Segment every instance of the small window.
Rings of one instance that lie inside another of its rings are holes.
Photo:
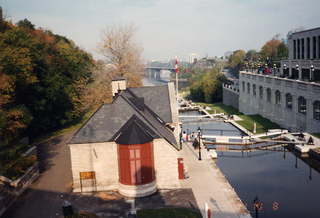
[[[313,116],[315,120],[320,120],[320,101],[315,101],[313,105],[313,113],[314,111]]]
[[[292,95],[288,93],[286,95],[286,108],[291,109],[292,109]]]
[[[256,96],[256,86],[257,85],[253,84],[253,96]]]
[[[306,114],[306,108],[307,110],[306,103],[306,99],[304,97],[300,96],[298,99],[298,112],[302,114]]]
[[[271,89],[269,88],[267,88],[267,102],[271,102]]]
[[[247,93],[250,94],[250,83],[247,83]]]
[[[243,80],[242,85],[242,89],[244,93],[245,91],[245,82]]]
[[[263,99],[263,87],[261,85],[259,88],[259,93],[260,99]]]
[[[281,103],[281,94],[279,90],[278,89],[275,93],[275,104],[280,105]]]

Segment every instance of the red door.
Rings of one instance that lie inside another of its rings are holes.
[[[120,183],[128,185],[140,185],[150,183],[154,180],[155,176],[154,175],[154,168],[153,149],[152,142],[148,143],[131,145],[124,145],[120,144],[118,145],[119,165],[119,177]]]

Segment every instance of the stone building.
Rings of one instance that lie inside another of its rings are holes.
[[[320,83],[313,83],[290,79],[267,75],[263,75],[249,72],[240,72],[239,82],[240,86],[239,91],[239,111],[248,114],[259,114],[266,118],[267,118],[285,128],[294,131],[320,132]]]
[[[73,181],[73,190],[77,192],[117,190],[123,195],[133,197],[139,197],[148,195],[153,193],[158,189],[173,189],[181,187],[178,178],[178,160],[180,147],[177,142],[179,129],[178,118],[178,110],[175,96],[174,87],[172,83],[162,86],[131,88],[126,88],[126,81],[121,79],[112,81],[112,87],[114,98],[112,103],[103,105],[99,108],[83,127],[77,132],[69,143],[71,158]]]
[[[287,129],[294,131],[320,132],[320,28],[312,29],[293,33],[288,37],[289,59],[281,61],[280,75],[267,75],[251,72],[240,72],[238,86],[224,85],[223,90],[224,103],[235,107],[239,104],[239,111],[248,114],[259,114]]]
[[[288,60],[281,60],[281,71],[283,76],[289,78],[293,79],[297,79],[307,81],[315,81],[320,82],[320,27],[316,28],[302,31],[293,33],[288,37],[288,43],[289,55]]]

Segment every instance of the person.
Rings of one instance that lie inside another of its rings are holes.
[[[182,142],[185,142],[186,140],[186,133],[187,132],[183,131],[182,136]]]

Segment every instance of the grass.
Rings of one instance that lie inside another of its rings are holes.
[[[274,123],[260,115],[244,115],[243,113],[239,112],[239,110],[231,106],[224,105],[223,103],[208,103],[196,102],[197,105],[205,106],[209,106],[211,109],[207,111],[210,113],[215,113],[213,112],[219,113],[223,113],[229,115],[237,115],[243,120],[241,121],[235,121],[239,124],[248,130],[252,132],[254,127],[254,121],[256,124],[256,133],[263,133],[269,130],[270,129],[277,129],[281,127],[278,124]]]
[[[248,130],[252,132],[253,132],[254,124],[255,121],[256,125],[256,133],[262,133],[266,132],[270,129],[277,129],[281,127],[278,124],[274,123],[269,120],[265,118],[260,115],[240,115],[238,116],[244,120],[240,121],[235,121],[239,124]]]
[[[312,133],[312,135],[320,139],[320,133]]]
[[[200,213],[195,212],[189,209],[183,208],[163,208],[161,209],[151,209],[139,210],[137,213],[137,217],[140,218],[184,218],[200,218],[202,217]]]
[[[224,105],[223,103],[204,103],[196,102],[196,104],[203,106],[207,106],[211,108],[211,109],[207,111],[210,113],[215,113],[213,112],[219,113],[223,113],[229,115],[242,115],[242,113],[240,112],[235,108],[231,106]]]

